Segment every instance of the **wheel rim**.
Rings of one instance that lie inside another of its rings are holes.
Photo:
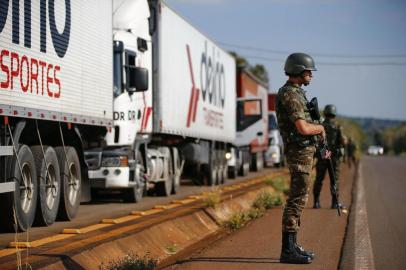
[[[33,196],[34,188],[32,176],[29,164],[28,163],[24,163],[23,165],[22,163],[22,178],[19,184],[20,186],[20,201],[21,209],[22,209],[24,213],[28,213],[30,209],[31,209]]]
[[[46,192],[46,204],[49,209],[53,209],[56,199],[58,195],[59,188],[59,184],[56,179],[56,176],[54,166],[50,163],[47,168],[46,183],[45,188],[46,186],[45,194]]]
[[[77,199],[79,195],[80,187],[80,182],[78,172],[76,167],[74,163],[72,161],[69,166],[69,176],[67,192],[67,196],[70,204],[74,206],[77,201]]]

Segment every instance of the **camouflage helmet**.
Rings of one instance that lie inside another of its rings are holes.
[[[311,56],[304,53],[294,53],[290,55],[289,55],[285,63],[284,70],[287,75],[291,75],[295,76],[300,75],[303,71],[307,70],[312,71],[316,71],[315,64],[313,59]]]
[[[337,111],[335,106],[331,104],[329,104],[325,106],[324,111],[324,115],[328,116],[328,115],[332,116],[336,116]]]

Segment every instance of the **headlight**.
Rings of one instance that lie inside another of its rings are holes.
[[[277,158],[277,153],[272,153],[271,157],[272,155],[272,158]]]
[[[231,159],[232,156],[230,152],[227,152],[225,155],[225,157],[227,160]]]
[[[128,165],[128,158],[124,156],[120,157],[103,157],[102,159],[101,166],[104,167],[127,167]]]

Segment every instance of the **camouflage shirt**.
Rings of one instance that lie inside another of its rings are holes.
[[[287,82],[284,86],[280,88],[276,100],[276,113],[281,134],[286,147],[304,147],[313,145],[312,136],[301,135],[297,130],[295,124],[296,120],[301,119],[305,120],[307,122],[312,122],[311,116],[307,106],[307,101],[304,90],[299,87],[298,85]]]
[[[342,128],[335,120],[326,118],[323,123],[324,129],[325,127],[327,141],[330,148],[330,149],[334,151],[338,151],[340,148],[344,147],[343,142],[344,142]]]

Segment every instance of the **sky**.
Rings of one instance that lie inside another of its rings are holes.
[[[313,56],[318,71],[314,72],[312,82],[306,89],[308,98],[318,97],[320,107],[330,104],[335,104],[340,115],[356,117],[371,117],[383,119],[406,120],[406,30],[406,1],[402,0],[166,0],[165,2],[182,16],[224,49],[234,51],[246,58],[252,64],[262,64],[267,68],[270,79],[270,92],[276,92],[287,80],[283,70],[285,58],[291,53],[304,52]]]

